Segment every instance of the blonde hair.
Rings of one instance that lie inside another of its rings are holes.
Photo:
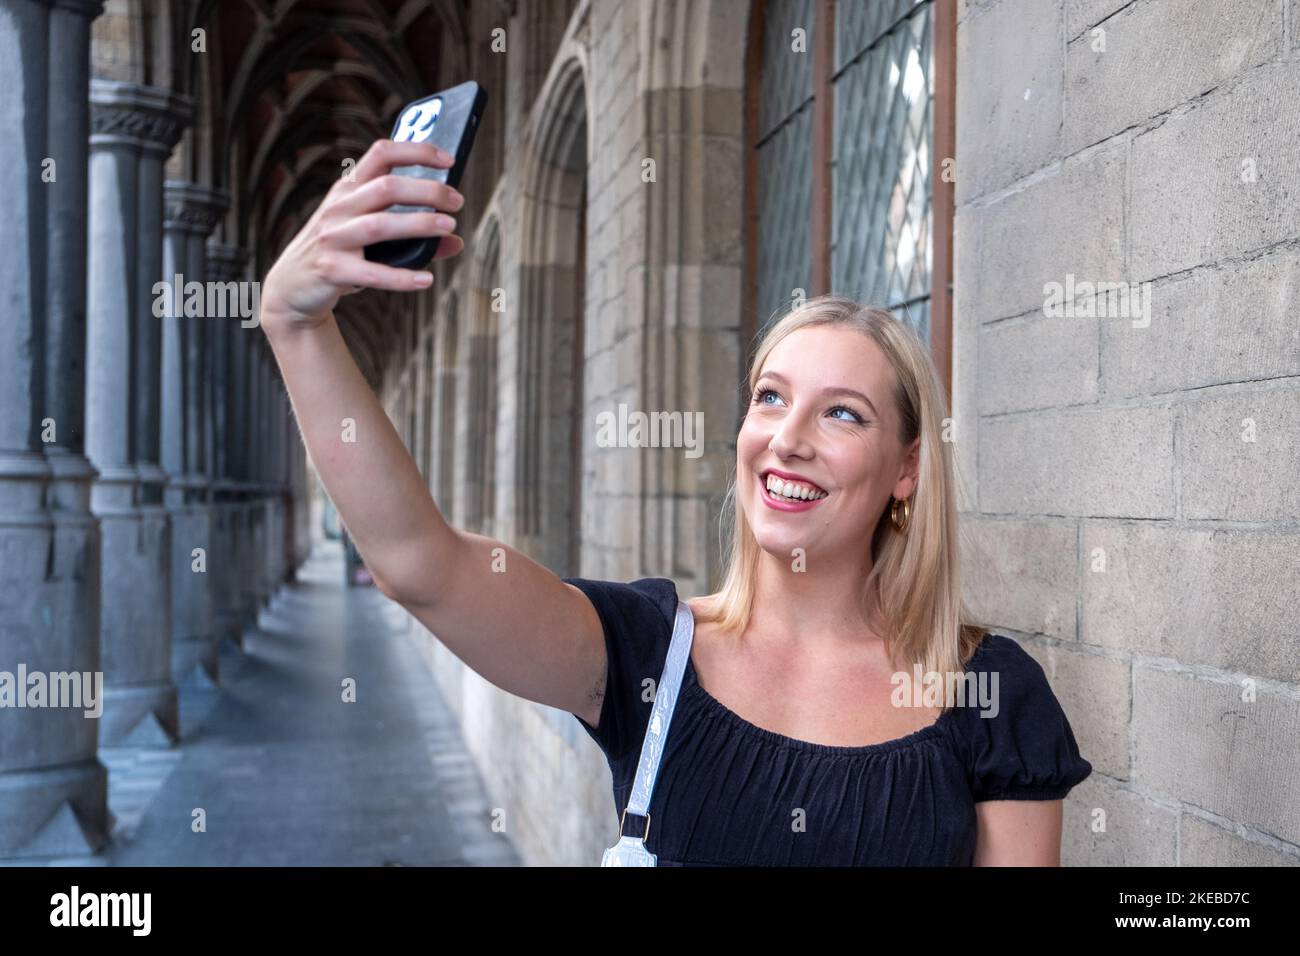
[[[941,431],[948,409],[944,390],[927,348],[909,326],[882,309],[870,307],[844,296],[824,295],[806,301],[772,324],[758,345],[747,373],[748,394],[752,395],[766,359],[777,344],[799,329],[822,326],[848,328],[872,338],[896,374],[893,399],[901,420],[899,440],[906,448],[919,436],[919,472],[904,533],[898,531],[889,517],[894,498],[879,518],[871,540],[872,570],[863,582],[863,599],[876,587],[886,649],[891,659],[943,674],[961,672],[988,628],[972,619],[961,598],[957,504],[955,499],[957,468],[950,442],[942,440]],[[733,471],[722,513],[732,515],[730,547],[721,589],[706,599],[700,619],[716,623],[722,631],[740,635],[747,625],[752,611],[759,548],[736,494],[736,475]]]

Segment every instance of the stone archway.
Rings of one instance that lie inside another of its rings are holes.
[[[641,193],[645,248],[636,288],[628,287],[629,304],[638,306],[644,335],[643,410],[703,411],[705,427],[704,455],[694,460],[680,454],[642,456],[639,480],[646,510],[636,559],[642,567],[670,574],[687,593],[709,593],[720,581],[720,552],[716,530],[734,456],[740,380],[748,346],[743,330],[744,236],[744,175],[745,60],[751,17],[751,0],[664,0],[642,8],[639,85],[644,124],[645,157],[655,159],[656,183]]]
[[[561,576],[578,574],[581,531],[582,448],[587,178],[589,152],[585,72],[581,60],[574,55],[554,71],[539,100],[547,106],[537,127],[522,188],[522,219],[519,272],[517,425],[518,451],[515,463],[515,538],[520,547]]]
[[[446,520],[453,524],[457,521],[455,509],[457,500],[455,489],[457,394],[460,319],[459,310],[460,294],[453,290],[445,299],[443,327],[434,331],[439,340],[436,352],[437,371],[435,377],[434,436],[435,460],[432,481],[433,494],[438,507]]]
[[[501,326],[496,309],[501,282],[500,273],[500,223],[492,217],[483,227],[482,251],[476,258],[471,278],[468,308],[466,389],[463,402],[458,402],[465,410],[457,425],[466,429],[461,446],[466,449],[464,479],[457,482],[464,495],[464,526],[467,530],[491,536],[497,536],[498,516],[496,512],[498,424],[498,345]]]

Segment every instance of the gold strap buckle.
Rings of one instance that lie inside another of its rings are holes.
[[[650,815],[648,811],[645,815],[647,819],[646,820],[645,830],[641,839],[643,842],[647,839],[650,825]],[[626,806],[620,818],[620,836],[623,835],[624,824],[627,812],[628,812]]]

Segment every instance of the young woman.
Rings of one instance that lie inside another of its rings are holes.
[[[961,602],[953,456],[943,434],[946,401],[928,353],[908,327],[887,314],[839,297],[821,297],[796,309],[769,328],[753,359],[748,378],[750,405],[737,439],[732,549],[720,592],[690,600],[695,636],[653,795],[646,847],[667,865],[1059,865],[1063,797],[1091,772],[1041,667],[1018,643],[972,623]],[[406,291],[429,286],[430,275],[367,262],[361,247],[381,239],[444,233],[440,256],[457,254],[464,245],[436,215],[384,213],[393,202],[459,210],[460,195],[439,184],[388,175],[395,164],[450,165],[432,146],[381,141],[357,164],[355,181],[339,181],[263,283],[261,323],[277,357],[310,456],[382,592],[405,607],[472,669],[505,691],[571,712],[600,746],[611,766],[616,812],[625,808],[670,639],[678,596],[670,579],[652,576],[627,583],[559,577],[503,542],[448,526],[389,420],[348,353],[331,312],[339,297],[362,286]],[[979,700],[913,695],[917,670],[948,685],[963,676],[986,692]],[[356,442],[340,441],[343,419],[355,421]],[[646,820],[628,817],[624,832],[643,834]]]

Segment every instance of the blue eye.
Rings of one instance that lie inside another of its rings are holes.
[[[828,414],[833,414],[839,412],[844,412],[853,417],[849,419],[841,418],[837,420],[858,424],[865,424],[865,420],[856,412],[847,406],[837,405],[830,409]],[[771,395],[779,397],[776,392],[768,388],[760,388],[755,391],[752,402],[757,405],[768,405],[772,404],[764,401],[765,396]]]

